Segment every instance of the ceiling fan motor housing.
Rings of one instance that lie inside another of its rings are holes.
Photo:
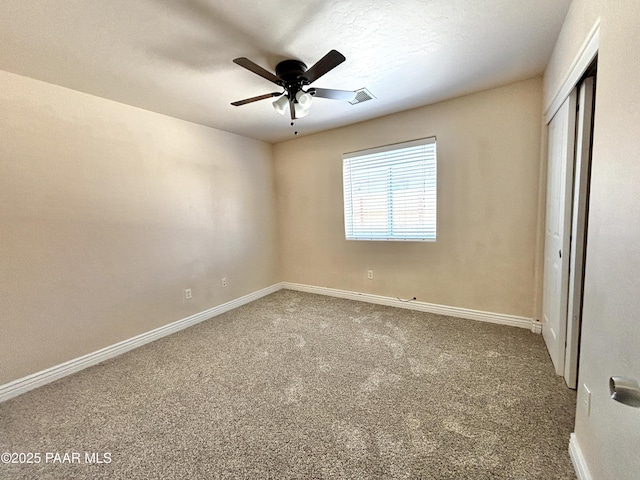
[[[293,82],[298,83],[302,78],[304,74],[307,70],[307,66],[302,61],[296,60],[286,60],[281,62],[276,65],[276,75],[287,83],[291,83]]]
[[[301,91],[303,86],[309,83],[304,77],[304,75],[307,70],[306,64],[298,60],[286,60],[276,64],[276,74],[283,82],[288,95],[293,101],[297,103],[296,94]]]

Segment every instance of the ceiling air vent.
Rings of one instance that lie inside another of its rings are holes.
[[[366,88],[361,88],[363,89],[356,90],[356,94],[355,98],[351,101],[348,102],[353,105],[368,101],[375,98],[372,93],[367,90]]]

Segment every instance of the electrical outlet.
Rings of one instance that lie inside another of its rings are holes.
[[[368,270],[367,273],[367,278],[371,280],[373,280],[374,277],[373,270]]]
[[[223,288],[227,287],[227,279],[226,277],[222,277],[221,280],[221,285]]]
[[[587,417],[591,416],[590,415],[591,403],[591,392],[585,383],[584,385],[583,383],[583,396],[582,401],[583,407]]]
[[[184,290],[184,292],[185,300],[189,300],[192,299],[192,292],[190,288],[188,288]]]

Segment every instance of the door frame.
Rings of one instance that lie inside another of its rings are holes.
[[[574,88],[578,85],[583,77],[598,54],[600,41],[600,20],[598,19],[592,28],[579,51],[565,80],[545,110],[544,115],[544,124],[548,125],[555,114]]]
[[[565,101],[579,84],[598,55],[600,39],[600,20],[598,19],[592,28],[580,49],[565,80],[545,110],[543,117],[543,126],[547,126]],[[578,317],[571,326],[567,325],[567,331],[571,331],[571,336],[574,342],[565,349],[565,353],[562,370],[555,372],[560,375],[564,375],[569,387],[575,389],[577,385],[577,367],[579,359],[580,317]],[[537,299],[542,299],[545,286],[544,263],[544,247],[545,237],[544,233],[539,238],[541,242],[538,248],[538,257],[537,263],[539,270],[539,282],[536,287],[536,315],[542,316],[542,302]],[[547,210],[545,204],[541,211],[542,215],[539,222],[541,232],[546,232],[546,223],[545,219]],[[544,174],[540,180],[539,189],[541,198],[545,199],[546,179]],[[548,138],[543,138],[543,147],[548,149]],[[573,213],[566,221],[573,223]],[[571,365],[575,365],[575,369],[572,375]],[[567,287],[565,296],[570,292]],[[584,270],[579,274],[584,277]],[[570,370],[565,370],[568,365]],[[573,251],[573,244],[570,249]]]

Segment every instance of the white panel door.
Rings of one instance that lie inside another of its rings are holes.
[[[572,192],[574,155],[576,104],[575,88],[549,123],[548,146],[546,211],[543,290],[543,304],[542,333],[557,374],[562,375],[564,371],[565,349],[567,322],[567,310]]]

